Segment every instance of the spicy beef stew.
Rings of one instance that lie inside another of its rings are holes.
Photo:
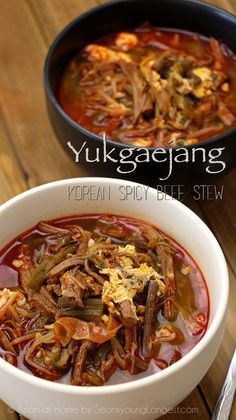
[[[45,379],[78,385],[98,385],[119,383],[159,371],[178,361],[197,344],[206,331],[209,314],[209,305],[207,288],[199,267],[181,246],[154,227],[136,219],[110,215],[85,215],[42,222],[10,243],[0,254],[0,356],[10,363]]]
[[[59,102],[66,113],[83,127],[101,136],[105,133],[108,139],[136,146],[153,147],[169,147],[194,144],[212,137],[223,132],[236,125],[236,111],[234,98],[236,86],[236,57],[225,45],[213,38],[207,38],[198,34],[176,30],[158,28],[145,24],[135,29],[106,36],[94,44],[87,45],[68,65],[61,79],[58,95]]]

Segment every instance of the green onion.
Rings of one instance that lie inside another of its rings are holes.
[[[27,286],[32,289],[35,290],[39,290],[40,288],[43,284],[44,283],[46,274],[54,267],[65,259],[68,253],[69,254],[75,252],[76,248],[76,245],[70,245],[72,246],[67,246],[61,249],[60,250],[60,251],[55,254],[48,256],[38,265],[34,268],[28,282]]]
[[[78,318],[85,321],[95,321],[101,318],[103,314],[103,308],[104,306],[102,300],[99,298],[86,298],[88,299],[84,299],[84,307],[78,307],[71,309],[62,308],[60,311],[60,316],[66,316],[71,317]],[[63,301],[60,302],[63,304]]]

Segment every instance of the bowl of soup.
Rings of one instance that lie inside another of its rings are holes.
[[[65,149],[76,163],[83,165],[92,173],[108,174],[115,177],[123,177],[148,183],[190,183],[196,180],[212,181],[234,165],[236,122],[235,96],[236,92],[236,58],[235,53],[236,31],[236,18],[220,9],[202,2],[185,0],[136,1],[129,0],[110,2],[91,10],[73,21],[59,34],[50,48],[45,64],[45,87],[49,116],[56,135]]]
[[[65,418],[86,418],[89,413],[94,419],[102,419],[107,412],[115,420],[122,411],[125,418],[143,418],[145,408],[145,418],[155,419],[184,399],[199,383],[211,364],[218,350],[223,334],[228,298],[228,276],[226,263],[218,242],[202,220],[181,203],[149,187],[127,181],[104,178],[81,178],[53,182],[30,190],[3,204],[0,209],[1,228],[0,265],[0,366],[1,376],[0,397],[15,410],[33,419]],[[143,190],[143,200],[128,199],[127,192]],[[12,392],[20,388],[20,393]]]

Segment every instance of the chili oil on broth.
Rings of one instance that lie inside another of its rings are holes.
[[[96,343],[87,351],[83,373],[101,375],[99,364],[94,366],[95,354],[100,352],[106,363],[116,351],[120,352],[104,380],[96,383],[82,381],[73,385],[90,385],[115,384],[138,379],[166,368],[180,359],[196,345],[205,333],[209,317],[209,301],[207,287],[203,276],[195,261],[178,243],[152,226],[132,218],[110,215],[81,215],[53,220],[45,224],[39,224],[15,239],[2,250],[0,258],[1,292],[0,303],[5,286],[11,291],[21,293],[19,301],[25,296],[25,305],[12,304],[0,321],[0,356],[26,372],[51,380],[64,383],[71,383],[75,369],[73,365],[75,356],[84,341],[71,339],[75,343],[72,353],[66,364],[57,371],[48,358],[55,354],[59,346],[52,344],[51,331],[58,319],[66,319],[59,304],[60,296],[55,294],[56,288],[52,291],[50,280],[43,281],[39,289],[32,292],[44,294],[49,305],[50,297],[48,291],[57,304],[57,313],[55,320],[42,314],[36,298],[23,283],[29,267],[34,270],[49,257],[54,255],[62,240],[66,244],[66,231],[79,232],[77,240],[78,244],[88,241],[100,242],[101,250],[105,245],[105,250],[102,255],[108,262],[103,275],[105,281],[110,282],[115,271],[109,271],[109,265],[114,268],[114,257],[118,248],[127,263],[131,265],[130,258],[131,247],[127,253],[125,247],[134,245],[136,252],[132,258],[139,258],[139,268],[145,264],[153,268],[159,275],[159,287],[162,287],[162,281],[166,288],[164,295],[160,294],[155,304],[155,313],[150,334],[151,350],[147,357],[143,356],[143,340],[148,293],[151,276],[140,294],[132,297],[138,319],[136,323],[128,327],[120,309],[114,316],[113,329],[121,321],[121,327],[112,338],[101,344]],[[32,359],[40,364],[49,363],[43,370],[37,369],[37,364],[27,362],[26,357],[37,338],[37,334],[49,335],[49,342],[41,344],[32,354]],[[5,275],[5,284],[3,284],[2,267],[7,267],[18,275],[18,283],[11,286],[12,272]],[[106,301],[102,308],[103,328],[107,325],[111,301]],[[96,257],[92,256],[89,261],[90,267],[97,275],[101,275],[101,270],[90,262]],[[10,345],[26,334],[34,334],[18,344]],[[174,279],[165,271],[172,263]],[[97,299],[96,295],[91,297],[84,294],[83,301]],[[59,274],[59,278],[71,271],[63,269]],[[65,260],[69,261],[75,254],[67,253]],[[73,311],[78,309],[74,301],[69,309]],[[60,329],[61,339],[64,340],[64,330]],[[100,311],[100,307],[94,300],[96,308]],[[143,311],[137,312],[142,305],[144,306]],[[113,339],[119,342],[111,345]],[[45,293],[45,281],[48,289]],[[61,284],[57,277],[56,284]],[[46,354],[43,360],[42,351]],[[109,254],[109,246],[113,248]],[[168,302],[172,303],[171,310]],[[59,349],[62,354],[63,346]],[[47,369],[51,374],[46,374]],[[67,295],[67,299],[73,299]],[[53,352],[49,351],[52,346]],[[166,317],[170,313],[170,318]]]
[[[204,37],[199,34],[178,30],[158,28],[145,24],[135,29],[109,35],[85,47],[68,65],[61,79],[58,95],[59,102],[65,112],[74,120],[89,131],[101,136],[105,133],[108,139],[135,146],[160,147],[181,146],[200,142],[228,130],[236,124],[235,94],[235,82],[236,60],[232,51],[218,41]]]

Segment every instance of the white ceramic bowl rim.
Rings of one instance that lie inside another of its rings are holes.
[[[169,204],[175,208],[180,208],[193,223],[198,224],[207,235],[211,244],[217,255],[218,261],[220,266],[219,277],[224,282],[225,286],[221,295],[221,304],[205,334],[195,347],[180,360],[166,369],[143,378],[132,381],[119,384],[110,385],[106,385],[99,387],[92,386],[90,387],[74,386],[66,384],[52,382],[35,376],[21,370],[13,366],[0,357],[0,368],[19,379],[37,387],[57,392],[76,395],[92,395],[117,394],[134,389],[138,389],[154,383],[158,380],[160,381],[180,370],[184,366],[188,364],[201,352],[205,349],[213,338],[223,319],[226,309],[229,291],[228,272],[226,262],[220,246],[218,242],[210,230],[200,218],[196,214],[183,204],[163,193],[164,197],[169,198]],[[65,186],[70,184],[91,182],[99,184],[105,182],[111,184],[118,185],[122,182],[123,185],[141,185],[134,182],[118,179],[94,177],[81,177],[61,180],[41,185],[24,192],[16,196],[0,206],[0,217],[2,211],[18,203],[26,197],[36,194],[41,191],[53,188],[60,185]],[[152,187],[148,190],[151,192],[155,191]]]

